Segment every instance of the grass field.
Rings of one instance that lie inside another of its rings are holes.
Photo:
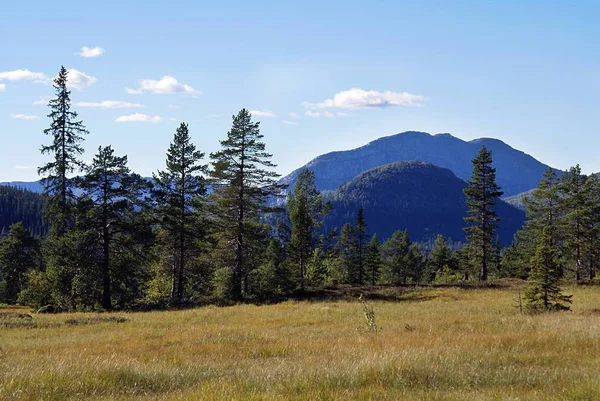
[[[377,334],[357,331],[365,325],[360,303],[347,301],[293,302],[264,306],[207,307],[191,310],[142,313],[35,315],[30,319],[8,313],[28,313],[27,309],[0,308],[0,360],[0,399],[5,400],[490,400],[600,400],[600,287],[571,287],[567,292],[573,294],[573,312],[533,316],[521,315],[518,310],[516,286],[495,289],[427,289],[398,296],[396,301],[371,301],[378,323],[384,330]]]

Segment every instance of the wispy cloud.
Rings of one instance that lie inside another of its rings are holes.
[[[332,99],[326,99],[325,101],[316,103],[306,102],[302,103],[305,108],[311,110],[330,108],[352,109],[365,108],[383,108],[392,106],[413,107],[421,107],[426,99],[425,97],[404,92],[396,92],[390,91],[380,92],[372,90],[368,91],[358,88],[353,88],[349,90],[342,91],[334,95]]]
[[[12,114],[11,117],[15,119],[26,120],[33,120],[38,119],[38,116],[34,115],[16,114]]]
[[[97,78],[86,74],[75,69],[68,69],[67,87],[74,88],[80,90],[91,86],[97,82]]]
[[[47,105],[50,99],[48,96],[40,96],[40,98],[39,99],[34,101],[33,104],[34,105]]]
[[[23,165],[18,164],[13,167],[16,169],[33,169],[37,168],[35,166]]]
[[[298,113],[294,112],[290,112],[289,115],[289,117],[294,118],[300,118],[300,115]]]
[[[297,123],[298,122],[288,120],[284,120],[283,119],[282,124],[289,125],[296,125]]]
[[[254,110],[250,110],[250,113],[255,117],[275,117],[276,115],[274,112],[270,111]]]
[[[38,72],[33,72],[26,69],[23,70],[16,70],[0,72],[0,81],[4,80],[9,81],[31,80],[37,83],[48,83],[48,78],[45,74]]]
[[[6,85],[4,84],[0,84],[0,92],[4,92],[6,88]]]
[[[328,118],[337,117],[345,117],[350,116],[346,113],[340,112],[320,111],[307,110],[304,114],[308,117],[315,118],[324,117]]]
[[[79,53],[75,53],[82,57],[88,58],[92,58],[101,56],[104,52],[104,48],[96,47],[90,48],[86,46],[85,46],[81,48]]]
[[[96,102],[78,102],[76,106],[87,108],[115,109],[138,108],[144,107],[143,105],[138,103],[134,103],[123,101],[110,101],[106,101]]]
[[[162,118],[159,116],[152,116],[145,114],[137,113],[136,113],[129,115],[124,115],[119,117],[114,121],[119,122],[141,122],[154,123],[158,123],[162,121]]]
[[[126,92],[129,94],[140,94],[144,93],[161,94],[173,94],[177,93],[186,94],[192,94],[199,95],[201,92],[186,84],[179,83],[176,78],[169,76],[163,76],[163,78],[159,80],[144,79],[140,81],[140,85],[139,89],[134,89],[126,88]]]

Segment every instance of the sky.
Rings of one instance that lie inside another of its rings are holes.
[[[180,1],[30,1],[26,3],[8,0],[0,8],[0,181],[37,180],[36,168],[49,160],[38,151],[50,139],[42,133],[49,124],[47,102],[54,93],[50,82],[63,64],[70,72],[71,102],[91,134],[86,139],[84,160],[91,160],[98,146],[112,145],[117,155],[128,154],[131,169],[145,176],[164,167],[165,153],[179,123],[187,122],[196,147],[207,154],[216,151],[231,125],[231,117],[244,107],[252,111],[279,172],[285,175],[323,153],[357,147],[383,136],[410,130],[450,134],[466,140],[484,137],[498,138],[556,168],[565,169],[579,162],[585,172],[600,172],[600,1],[571,1],[425,1]]]

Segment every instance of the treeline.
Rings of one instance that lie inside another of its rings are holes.
[[[0,186],[0,237],[4,237],[12,224],[21,222],[26,229],[36,234],[43,234],[44,230],[42,220],[43,198],[38,194],[24,189],[5,186]]]
[[[129,170],[127,156],[120,156],[109,146],[100,146],[90,165],[82,163],[83,141],[89,133],[72,108],[66,70],[62,68],[54,82],[56,97],[49,102],[51,124],[44,132],[50,138],[42,150],[51,160],[39,169],[44,187],[44,220],[49,228],[47,235],[35,236],[22,223],[14,224],[0,243],[0,302],[19,303],[51,311],[145,308],[227,301],[283,299],[294,292],[331,285],[410,285],[422,283],[452,283],[492,277],[518,277],[532,279],[527,301],[532,309],[561,309],[571,300],[561,294],[558,279],[593,271],[600,216],[591,213],[600,203],[594,177],[584,177],[575,169],[559,179],[547,173],[529,203],[529,221],[510,248],[501,250],[495,233],[498,221],[494,207],[502,192],[496,183],[491,152],[484,147],[473,161],[473,175],[466,189],[468,213],[465,219],[467,244],[458,250],[439,235],[430,250],[410,241],[408,231],[397,231],[385,241],[368,234],[368,218],[360,207],[356,220],[326,233],[322,221],[332,209],[316,188],[314,172],[302,171],[293,189],[280,186],[258,124],[245,108],[232,118],[232,127],[220,143],[221,149],[207,156],[194,146],[188,125],[181,122],[167,151],[165,168],[155,173],[150,181]],[[288,193],[285,209],[273,206],[273,199]]]

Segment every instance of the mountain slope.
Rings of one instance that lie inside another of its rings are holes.
[[[38,181],[27,182],[19,181],[15,181],[11,182],[0,182],[0,186],[7,186],[15,188],[23,189],[34,192],[38,193],[42,193],[43,191],[43,185]]]
[[[32,233],[37,234],[42,230],[43,200],[39,194],[23,189],[19,189],[7,186],[0,186],[0,232],[6,232],[11,224],[22,222],[26,229],[30,230]]]
[[[363,172],[375,167],[399,161],[407,161],[418,160],[449,169],[458,177],[466,181],[471,176],[472,168],[471,162],[483,144],[493,152],[494,165],[497,169],[497,180],[503,191],[505,196],[515,195],[536,187],[544,171],[548,166],[528,155],[509,146],[500,140],[484,138],[467,142],[448,134],[431,135],[427,133],[410,131],[378,139],[364,146],[351,150],[328,153],[316,158],[303,167],[283,178],[280,182],[293,186],[300,171],[305,167],[315,172],[318,190],[331,191]]]
[[[397,229],[408,229],[412,239],[420,241],[432,238],[439,233],[455,241],[464,241],[464,224],[463,218],[466,214],[465,197],[463,193],[467,183],[457,177],[448,169],[421,162],[396,162],[366,171],[340,187],[329,196],[333,207],[324,224],[326,230],[341,226],[347,222],[354,223],[359,205],[364,208],[369,234],[377,233],[380,238],[387,238]],[[510,244],[514,233],[523,226],[526,214],[501,200],[496,206],[496,210],[501,219],[498,231],[498,235],[503,245]]]

